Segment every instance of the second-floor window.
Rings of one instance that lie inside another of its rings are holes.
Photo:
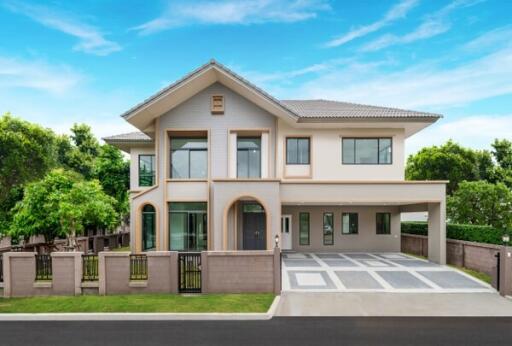
[[[155,155],[139,155],[139,186],[153,186],[155,183]]]
[[[178,179],[204,179],[207,177],[208,165],[207,142],[207,138],[171,138],[171,178]]]
[[[261,137],[237,137],[237,178],[261,178]]]
[[[392,164],[392,138],[342,138],[342,164]]]
[[[310,164],[310,138],[286,138],[286,164],[291,164],[306,165]]]

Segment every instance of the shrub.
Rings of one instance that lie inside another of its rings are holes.
[[[505,230],[494,228],[490,226],[486,226],[462,224],[447,224],[447,238],[451,239],[468,241],[502,245],[502,235],[507,233]],[[428,236],[428,226],[427,222],[401,222],[401,232],[404,233]]]

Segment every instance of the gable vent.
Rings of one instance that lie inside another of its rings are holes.
[[[213,95],[211,98],[211,113],[216,115],[223,114],[224,114],[224,96],[222,95]]]

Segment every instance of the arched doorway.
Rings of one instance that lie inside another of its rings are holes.
[[[267,223],[269,215],[264,205],[259,201],[250,197],[242,197],[231,203],[231,206],[227,208],[225,220],[225,230],[224,234],[225,238],[224,248],[230,250],[266,250],[268,238],[267,231],[268,230]]]

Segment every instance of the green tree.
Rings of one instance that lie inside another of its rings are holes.
[[[105,192],[106,193],[116,199],[116,209],[122,216],[128,212],[128,196],[130,167],[129,162],[125,160],[120,150],[110,145],[106,144],[100,147],[99,155],[96,160],[95,165],[95,170],[94,175],[100,182]]]
[[[447,193],[451,194],[456,190],[458,185],[463,181],[472,181],[489,179],[489,175],[493,167],[492,159],[489,152],[485,151],[477,151],[462,147],[451,140],[441,146],[434,146],[421,149],[417,154],[409,156],[406,167],[406,179],[411,180],[449,180],[447,187]]]
[[[14,215],[10,230],[11,235],[17,238],[22,237],[26,239],[33,235],[43,235],[46,242],[51,244],[55,238],[69,236],[73,237],[87,229],[105,229],[110,230],[119,224],[119,218],[114,208],[116,201],[104,193],[98,181],[85,181],[78,173],[56,168],[39,181],[28,184],[25,189],[23,199],[17,204],[13,210]]]
[[[54,140],[55,136],[52,131],[11,116],[8,112],[6,115],[0,116],[0,236],[8,231],[12,218],[11,210],[14,206],[23,196],[23,187],[26,183],[40,179],[52,167],[56,165],[56,148]]]
[[[508,140],[504,139],[501,140],[497,139],[492,144],[493,149],[492,153],[498,165],[494,168],[492,181],[497,182],[501,182],[508,186],[512,190],[512,142]]]
[[[451,222],[458,223],[481,225],[489,225],[497,228],[506,229],[512,228],[512,191],[502,183],[493,184],[485,181],[479,181],[475,182],[461,182],[458,189],[453,195],[448,197],[447,204],[447,213]]]

